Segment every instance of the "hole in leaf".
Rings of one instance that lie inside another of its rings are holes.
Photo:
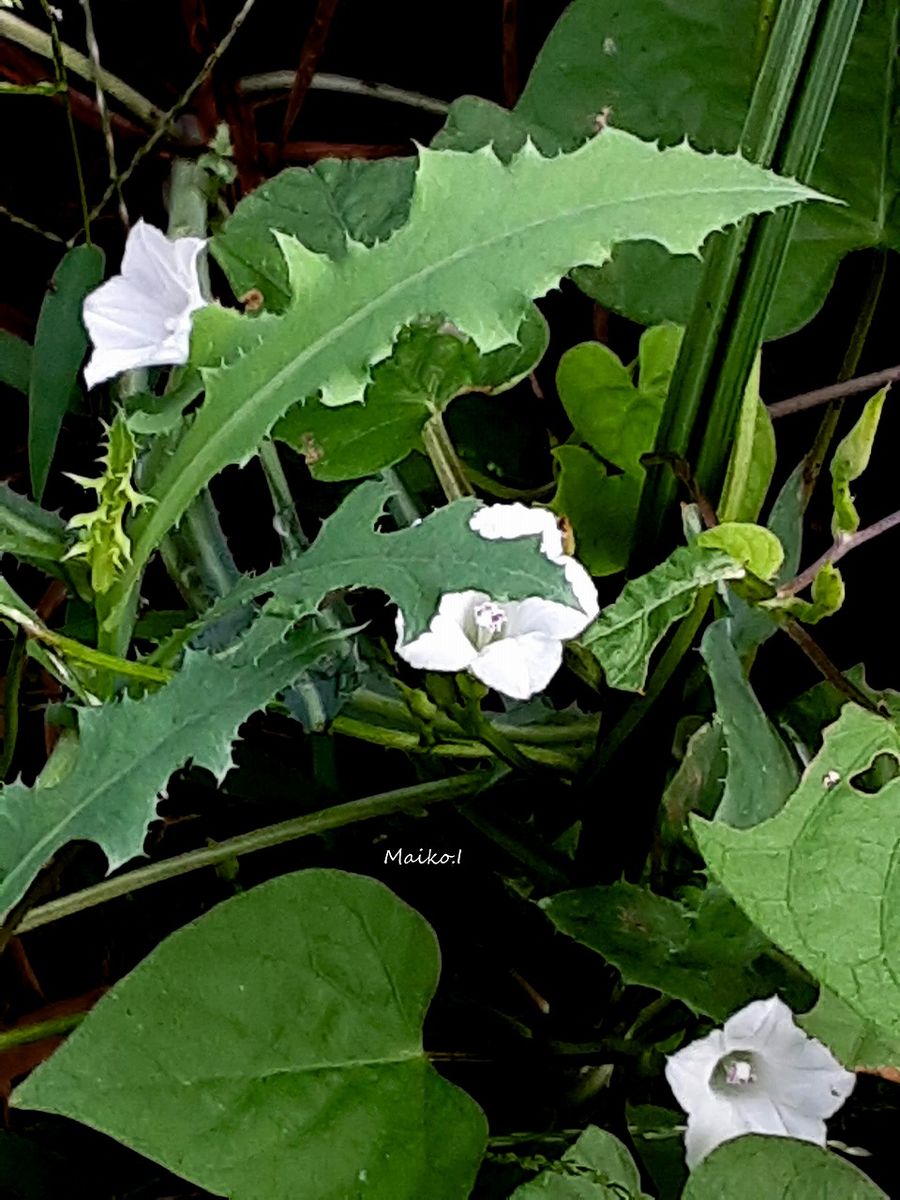
[[[894,755],[886,753],[879,753],[867,770],[852,777],[851,784],[856,790],[868,794],[875,794],[900,775],[900,763]]]

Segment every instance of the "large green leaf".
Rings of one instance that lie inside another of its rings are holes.
[[[540,905],[559,929],[599,953],[621,972],[624,982],[652,988],[684,1002],[695,1011],[721,1021],[752,999],[771,994],[771,979],[755,965],[769,947],[768,941],[718,888],[704,893],[697,910],[624,881],[606,886],[597,886],[560,893],[542,901]]]
[[[375,366],[372,381],[366,389],[364,402],[332,407],[315,398],[294,407],[276,424],[272,435],[289,443],[304,455],[314,478],[328,482],[370,475],[403,459],[413,448],[421,448],[421,429],[432,414],[443,411],[456,396],[470,391],[499,392],[514,385],[535,366],[547,348],[548,334],[546,323],[533,307],[522,322],[515,344],[482,356],[471,341],[433,321],[402,330],[390,358]]]
[[[519,1186],[512,1194],[511,1200],[539,1200],[543,1196],[549,1200],[650,1200],[641,1189],[639,1172],[627,1148],[612,1134],[595,1126],[588,1126],[576,1141],[553,1166],[532,1180]]]
[[[681,1200],[760,1200],[764,1196],[766,1200],[888,1200],[886,1194],[855,1166],[833,1153],[806,1142],[760,1135],[752,1135],[727,1142],[717,1148],[691,1172]]]
[[[463,1200],[469,1193],[485,1144],[486,1122],[475,1102],[436,1073],[423,1050],[421,1025],[439,974],[439,947],[429,924],[380,883],[364,877],[327,870],[309,870],[275,879],[225,903],[171,936],[104,997],[68,1041],[15,1092],[15,1105],[73,1117],[114,1137],[201,1187],[233,1200],[343,1200],[363,1196],[378,1200]]]
[[[827,989],[823,988],[813,1009],[799,1018],[798,1022],[808,1034],[826,1044],[840,1061],[850,1070],[878,1070],[885,1067],[900,1069],[900,1036],[890,1040],[866,1022],[862,1021],[852,1009]]]
[[[39,315],[29,382],[29,457],[33,494],[39,501],[45,486],[63,417],[80,389],[77,377],[87,346],[87,337],[81,318],[84,297],[102,282],[105,258],[96,246],[82,245],[68,250],[57,268]]]
[[[204,370],[208,396],[151,490],[156,502],[134,522],[134,562],[123,575],[110,620],[117,621],[153,550],[205,484],[228,464],[245,460],[292,403],[321,391],[325,403],[347,403],[363,395],[371,365],[387,356],[399,329],[422,315],[443,315],[487,353],[514,342],[531,299],[547,292],[575,263],[604,263],[615,244],[652,233],[672,253],[694,253],[707,233],[754,211],[769,211],[815,195],[797,183],[781,179],[735,156],[700,156],[685,144],[663,151],[620,131],[608,130],[573,153],[544,159],[530,143],[506,167],[488,150],[470,154],[421,150],[409,221],[389,239],[369,249],[353,241],[339,262],[315,254],[294,239],[280,238],[295,295],[284,316],[241,317],[212,305],[195,316],[195,358],[211,365]]]
[[[561,144],[569,147],[592,132],[598,113],[606,113],[613,126],[672,145],[687,136],[697,147],[725,152],[736,149],[763,47],[761,15],[772,7],[762,0],[644,0],[639,4],[608,0],[575,0],[564,13],[543,49],[515,112],[517,117],[556,134]],[[801,213],[767,324],[767,338],[781,336],[807,323],[823,302],[841,258],[852,250],[877,247],[900,248],[897,196],[896,89],[898,0],[869,0],[862,13],[811,184],[847,202],[842,208],[810,208]],[[610,264],[599,271],[578,271],[576,281],[603,304],[644,324],[687,320],[702,266],[695,260],[671,259],[649,241],[618,248]]]
[[[564,354],[557,372],[557,391],[573,426],[576,439],[587,446],[565,445],[554,452],[561,471],[553,508],[566,516],[573,527],[580,558],[594,575],[606,575],[622,570],[627,564],[645,473],[639,459],[654,448],[656,433],[683,331],[672,325],[646,330],[641,339],[638,360],[638,383],[633,382],[632,373],[609,348],[596,342],[580,344]],[[601,459],[615,467],[617,473],[611,474]]]
[[[864,1021],[890,1040],[900,1038],[900,987],[896,968],[900,957],[900,869],[896,860],[900,839],[900,779],[894,778],[874,792],[860,789],[861,778],[881,754],[900,761],[900,734],[893,722],[851,704],[846,704],[837,722],[826,731],[823,746],[806,771],[798,788],[778,815],[749,830],[738,830],[719,822],[692,821],[698,843],[710,869],[750,917],[779,946],[792,955]]]
[[[662,563],[645,575],[629,581],[615,602],[605,609],[579,640],[601,662],[608,686],[633,691],[641,691],[646,681],[651,654],[670,627],[689,612],[699,591],[706,586],[743,577],[744,567],[722,551],[695,545],[679,547]]]
[[[715,814],[716,820],[740,828],[750,827],[768,819],[781,809],[799,781],[799,770],[787,747],[768,719],[751,687],[731,634],[731,620],[726,617],[708,626],[701,643],[701,651],[713,685],[716,709],[716,722],[722,729],[727,759],[724,793]]]

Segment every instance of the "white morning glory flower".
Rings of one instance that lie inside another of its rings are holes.
[[[93,354],[84,371],[85,383],[90,388],[125,371],[158,365],[181,365],[188,360],[192,313],[208,304],[203,294],[197,268],[197,258],[206,243],[204,238],[187,237],[171,240],[155,227],[140,221],[129,231],[120,272],[86,296],[83,308],[83,320],[93,346]]]
[[[470,527],[488,540],[540,535],[543,554],[562,567],[578,603],[578,608],[538,597],[500,603],[484,592],[470,591],[444,594],[427,632],[405,644],[403,615],[397,612],[398,654],[415,668],[439,671],[467,670],[486,685],[511,698],[524,701],[545,688],[561,665],[563,642],[580,634],[599,612],[596,590],[586,570],[563,550],[562,537],[552,512],[515,503],[484,506],[471,517]]]
[[[726,1020],[723,1029],[714,1031],[667,1058],[666,1077],[678,1102],[688,1115],[685,1143],[687,1165],[692,1168],[721,1143],[748,1134],[778,1135],[826,1145],[825,1120],[840,1108],[853,1089],[856,1075],[844,1069],[822,1043],[807,1036],[794,1022],[791,1010],[776,995],[766,1000],[755,1000]]]

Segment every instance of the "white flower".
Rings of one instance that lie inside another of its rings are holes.
[[[791,1137],[825,1146],[826,1137],[825,1119],[837,1111],[852,1092],[856,1075],[842,1068],[827,1048],[797,1027],[790,1009],[777,996],[752,1002],[728,1019],[723,1027],[694,1042],[667,1059],[666,1076],[678,1102],[688,1115],[685,1143],[687,1165],[692,1168],[721,1143],[750,1133]]]
[[[86,385],[90,388],[124,371],[158,365],[182,364],[188,360],[192,313],[206,305],[197,269],[197,258],[206,243],[204,239],[189,237],[170,240],[158,229],[139,220],[128,235],[120,274],[111,278],[88,295],[83,305],[83,320],[93,346],[93,354],[84,371]]]
[[[469,527],[488,540],[540,535],[544,556],[560,565],[580,607],[574,607],[536,597],[510,602],[497,602],[484,592],[470,591],[444,594],[426,633],[404,645],[404,624],[401,612],[397,614],[397,653],[415,668],[440,671],[467,670],[488,686],[514,699],[525,700],[545,688],[562,663],[562,642],[580,634],[599,612],[596,590],[585,568],[563,552],[562,536],[551,512],[516,503],[485,506],[472,516]]]

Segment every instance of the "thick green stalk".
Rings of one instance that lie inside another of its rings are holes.
[[[733,429],[792,227],[792,221],[765,217],[743,221],[711,250],[677,362],[655,449],[675,454],[693,463],[700,488],[714,496],[724,476]],[[807,176],[818,152],[862,0],[796,0],[779,8],[740,140],[740,151],[751,160],[788,172],[804,168]],[[677,482],[667,470],[657,467],[649,476],[642,499],[636,555],[638,569],[658,558],[659,546],[676,497]]]
[[[155,884],[228,861],[237,857],[363,821],[407,811],[421,809],[433,803],[473,796],[496,777],[494,771],[478,771],[450,778],[421,783],[338,805],[226,840],[215,845],[183,854],[104,881],[99,884],[32,909],[17,927],[17,933],[24,933]]]

